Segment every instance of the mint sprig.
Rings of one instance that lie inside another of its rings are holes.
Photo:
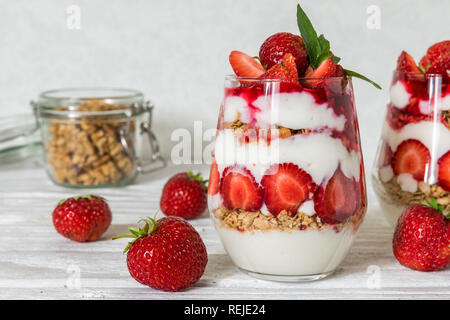
[[[330,43],[323,34],[318,36],[311,22],[306,14],[299,4],[297,6],[297,24],[308,55],[310,64],[313,70],[317,69],[323,61],[332,57],[333,59],[333,63],[337,64],[341,59],[333,54],[330,48]],[[377,89],[381,89],[381,86],[364,76],[356,72],[344,68],[346,75],[359,78],[368,82],[375,86]]]
[[[354,71],[352,71],[348,69],[344,69],[346,75],[358,78],[366,81],[370,83],[376,87],[376,88],[381,90],[382,89],[380,85],[379,85],[373,81],[362,75]]]

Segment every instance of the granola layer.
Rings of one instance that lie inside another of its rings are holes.
[[[259,230],[264,231],[268,231],[275,230],[289,232],[295,230],[303,230],[310,229],[319,230],[325,225],[324,223],[317,214],[312,215],[308,215],[302,212],[298,212],[292,216],[285,210],[281,211],[277,216],[270,214],[264,214],[260,211],[256,211],[252,212],[239,209],[230,210],[222,205],[213,211],[215,217],[219,222],[221,227],[241,231],[255,231]],[[351,219],[347,221],[333,226],[337,232],[343,229],[345,225],[353,223]]]
[[[444,190],[443,188],[436,184],[431,185],[425,182],[418,182],[418,190],[415,192],[411,192],[402,190],[400,185],[397,180],[397,176],[393,176],[389,181],[385,182],[379,177],[379,180],[384,188],[386,197],[388,197],[391,201],[400,205],[407,205],[420,203],[423,201],[430,202],[431,198],[435,198],[439,204],[443,205],[443,210],[446,212],[450,211],[450,193]]]

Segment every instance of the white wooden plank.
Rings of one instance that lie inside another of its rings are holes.
[[[191,220],[205,242],[209,256],[209,263],[201,280],[194,287],[179,293],[166,293],[140,285],[129,276],[126,266],[126,256],[121,253],[127,239],[112,241],[111,236],[127,232],[127,226],[132,225],[143,216],[153,216],[158,208],[161,189],[167,178],[175,172],[191,168],[185,166],[168,168],[151,176],[140,177],[136,184],[123,188],[99,189],[94,192],[107,198],[113,212],[113,224],[100,241],[80,244],[63,238],[54,231],[51,220],[51,212],[58,201],[64,197],[93,191],[67,189],[53,185],[46,176],[42,168],[31,163],[0,166],[0,299],[212,299],[381,299],[450,299],[450,270],[426,273],[410,270],[399,265],[392,254],[391,241],[393,229],[386,225],[369,183],[369,208],[368,213],[350,253],[334,275],[323,280],[309,283],[286,283],[257,280],[239,271],[225,253],[207,213],[199,219]],[[379,287],[371,289],[369,285],[372,274],[367,270],[371,266],[379,269]],[[80,271],[80,287],[71,288],[73,267]],[[196,169],[207,175],[209,168],[197,165]]]

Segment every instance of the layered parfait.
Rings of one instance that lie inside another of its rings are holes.
[[[394,225],[401,213],[408,205],[425,201],[430,202],[431,198],[436,198],[438,203],[442,205],[446,211],[450,211],[450,88],[449,84],[450,62],[450,41],[442,41],[431,46],[418,64],[411,55],[404,51],[399,56],[390,89],[390,98],[383,126],[373,177],[373,184],[383,212],[390,223]]]
[[[323,35],[318,36],[302,9],[298,7],[297,14],[301,36],[283,32],[272,35],[262,44],[257,59],[239,51],[232,51],[229,60],[235,74],[226,78],[224,97],[220,112],[208,193],[208,202],[215,226],[226,250],[235,264],[252,275],[272,279],[303,280],[318,279],[334,271],[348,252],[366,210],[365,177],[351,79],[351,75],[360,75],[342,68],[337,57],[330,51],[329,43]]]

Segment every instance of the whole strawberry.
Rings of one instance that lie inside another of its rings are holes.
[[[112,219],[112,213],[105,199],[101,197],[93,195],[86,195],[73,197],[60,201],[54,210],[52,214],[53,223],[56,231],[65,237],[78,242],[95,241],[107,230],[111,223]]]
[[[300,36],[285,32],[281,32],[273,35],[266,39],[260,48],[259,55],[262,65],[269,69],[273,66],[281,62],[286,53],[290,53],[294,58],[299,75],[303,75],[309,64],[308,55],[303,40]]]
[[[153,288],[168,291],[179,291],[192,285],[200,279],[204,272],[208,260],[206,248],[199,234],[188,222],[181,218],[177,217],[164,217],[157,221],[151,218],[143,219],[145,225],[139,229],[131,227],[129,229],[132,235],[126,235],[114,237],[113,239],[128,237],[135,239],[127,245],[124,252],[127,252],[127,266],[131,276],[137,281]]]
[[[207,194],[206,181],[202,178],[201,174],[194,174],[191,172],[183,172],[175,175],[168,180],[163,189],[160,204],[161,211],[168,216],[176,216],[188,219],[195,218],[201,215],[205,210],[207,206]]]
[[[410,268],[421,271],[433,271],[445,268],[450,262],[450,229],[449,220],[442,213],[442,207],[438,205],[435,199],[432,199],[430,205],[420,204],[413,205],[407,208],[399,218],[395,231],[393,239],[393,252],[397,260],[403,265]]]
[[[436,43],[428,48],[426,55],[421,59],[420,64],[425,71],[430,74],[441,74],[447,77],[450,77],[450,40],[447,40]]]

